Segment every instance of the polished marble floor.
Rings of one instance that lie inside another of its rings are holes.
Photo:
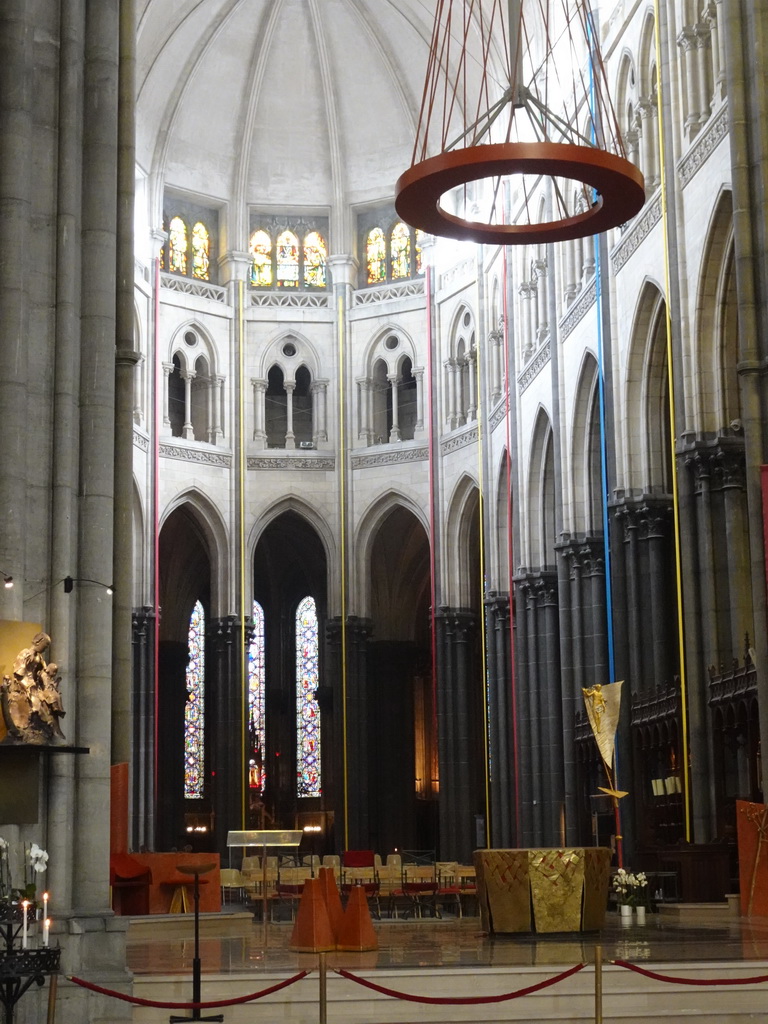
[[[374,922],[380,948],[374,953],[328,953],[328,967],[418,969],[448,967],[456,968],[519,967],[534,965],[570,966],[579,962],[594,962],[596,944],[600,944],[604,961],[615,959],[636,963],[675,964],[706,962],[768,962],[768,918],[739,918],[718,905],[690,907],[683,905],[679,911],[667,906],[659,914],[649,914],[645,926],[623,925],[616,913],[609,912],[601,932],[495,936],[483,935],[478,917],[388,921]],[[290,948],[291,922],[262,923],[236,906],[218,915],[201,915],[200,952],[203,973],[280,972],[315,967],[317,956],[297,953]],[[138,976],[183,974],[191,969],[194,950],[192,915],[174,917],[133,919],[128,931],[128,966]]]

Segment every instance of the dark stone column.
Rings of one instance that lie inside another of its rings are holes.
[[[651,634],[649,638],[645,629],[646,643],[650,644],[653,659],[652,664],[654,685],[660,687],[669,681],[677,667],[677,658],[671,659],[672,639],[676,634],[675,626],[676,620],[668,600],[670,584],[674,587],[675,571],[674,557],[670,558],[670,516],[667,508],[644,505],[640,511],[642,535],[647,543],[649,555],[649,591],[646,606],[650,614]]]
[[[485,750],[477,751],[473,742],[477,724],[477,710],[472,689],[475,681],[472,671],[472,644],[477,626],[477,617],[468,610],[441,608],[436,618],[441,641],[438,651],[443,653],[444,663],[438,665],[438,721],[440,780],[439,804],[440,814],[440,858],[469,863],[475,844],[474,815],[483,811],[483,803],[476,797]]]
[[[211,725],[209,733],[210,754],[206,761],[210,777],[211,806],[213,811],[216,848],[223,859],[227,854],[226,840],[228,830],[242,828],[245,770],[242,759],[243,743],[243,677],[241,659],[243,640],[240,625],[235,615],[211,620],[206,632],[206,658],[209,668],[206,674],[206,708],[211,717]]]
[[[334,811],[335,846],[338,851],[348,848],[367,848],[370,841],[369,828],[369,798],[368,757],[369,743],[366,671],[367,641],[372,631],[370,621],[350,616],[343,632],[340,618],[329,620],[326,630],[328,679],[333,710],[332,720],[323,719],[323,739],[326,750],[332,750],[332,778],[329,785],[323,784],[325,808]],[[342,634],[346,637],[346,709],[343,689]]]
[[[554,574],[549,573],[538,581],[538,622],[540,650],[540,675],[539,686],[542,697],[539,735],[542,746],[540,758],[542,804],[541,813],[541,837],[539,841],[547,845],[555,846],[561,843],[561,815],[564,794],[563,777],[563,726],[559,647],[557,588]]]
[[[490,735],[491,827],[489,841],[491,846],[505,848],[517,845],[515,816],[516,786],[514,756],[514,727],[512,711],[512,684],[510,668],[509,601],[508,595],[491,592],[485,602],[487,618],[488,646],[488,668],[490,692],[490,714],[489,729]]]
[[[520,809],[521,831],[519,842],[521,846],[533,846],[533,819],[532,792],[533,778],[532,755],[532,694],[530,664],[531,665],[528,606],[531,596],[531,588],[527,576],[515,577],[515,636],[517,660],[517,709],[518,731],[518,768],[520,777],[521,804]]]
[[[144,607],[134,610],[132,621],[133,667],[132,746],[133,750],[131,791],[132,801],[129,813],[129,839],[131,848],[135,850],[145,845],[148,849],[154,849],[155,730],[155,686],[154,653],[155,617],[154,608]]]
[[[576,846],[578,833],[577,774],[574,725],[576,712],[580,707],[580,690],[575,683],[577,668],[574,655],[577,636],[575,614],[581,609],[572,589],[570,536],[566,534],[562,542],[557,548],[559,627],[559,637],[561,684],[562,729],[561,740],[563,752],[563,785],[565,816],[565,836],[567,844]]]
[[[729,584],[730,634],[731,645],[728,654],[734,656],[745,633],[749,631],[752,620],[752,613],[747,524],[744,456],[743,451],[723,451],[722,446],[717,456],[718,476],[723,492],[725,520],[724,524],[727,559],[727,576]]]

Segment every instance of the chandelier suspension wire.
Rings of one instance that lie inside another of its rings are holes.
[[[490,244],[535,244],[573,239],[605,231],[634,217],[645,201],[643,174],[627,159],[615,112],[611,106],[604,64],[590,38],[588,0],[438,0],[411,165],[397,180],[395,204],[400,217],[412,226],[432,234]],[[539,190],[543,178],[552,180],[555,200],[544,221],[536,221],[527,198]],[[499,184],[506,179],[514,182],[513,199],[519,215],[505,220],[498,206]],[[583,195],[570,214],[563,181],[573,182]],[[473,185],[487,180],[488,188]]]

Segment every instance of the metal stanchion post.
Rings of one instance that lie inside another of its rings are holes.
[[[603,1019],[602,1006],[602,948],[599,944],[595,946],[594,963],[595,978],[594,982],[595,1002],[595,1015],[594,1013],[595,1024],[602,1024]]]
[[[54,1024],[58,978],[58,974],[51,974],[49,981],[49,992],[46,1024]]]
[[[319,955],[319,1024],[327,1024],[327,971],[326,954],[322,951]]]

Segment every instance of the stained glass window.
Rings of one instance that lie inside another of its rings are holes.
[[[422,259],[423,261],[422,247],[424,236],[424,232],[420,229],[415,229],[415,273],[420,276],[424,271]]]
[[[205,672],[204,657],[204,643],[205,621],[202,604],[198,601],[195,605],[190,618],[188,633],[188,663],[186,673],[186,683],[187,697],[184,714],[184,798],[195,799],[204,797],[204,676]]]
[[[252,259],[250,275],[251,284],[257,287],[266,287],[271,286],[273,281],[272,268],[272,242],[269,234],[263,230],[257,230],[251,236],[249,249]]]
[[[325,241],[318,232],[311,232],[304,238],[304,282],[306,286],[326,287],[326,267],[327,249]]]
[[[168,268],[172,273],[187,274],[187,253],[188,243],[186,226],[181,217],[176,216],[171,219],[169,227],[169,253]]]
[[[382,229],[377,227],[371,230],[367,236],[366,249],[366,262],[368,274],[367,279],[369,284],[386,281],[386,250],[385,237]]]
[[[299,281],[299,248],[297,236],[291,230],[285,230],[277,237],[277,266],[276,283],[278,288],[289,287],[298,287]]]
[[[193,227],[192,236],[192,255],[193,277],[202,280],[209,280],[210,250],[210,239],[208,230],[203,223],[198,221]]]
[[[394,227],[391,234],[390,245],[391,275],[393,280],[408,278],[410,274],[410,233],[408,227],[402,222],[398,222]]]
[[[321,795],[320,713],[316,698],[316,690],[318,683],[318,624],[315,601],[312,597],[306,597],[298,605],[295,621],[296,631],[296,682],[297,704],[297,793],[299,797],[312,797]]]
[[[249,739],[250,746],[249,757],[249,788],[257,790],[259,794],[263,794],[266,780],[264,764],[266,732],[265,711],[265,647],[264,614],[262,606],[254,600],[252,611],[252,616],[254,625],[253,636],[248,649],[248,693]]]

